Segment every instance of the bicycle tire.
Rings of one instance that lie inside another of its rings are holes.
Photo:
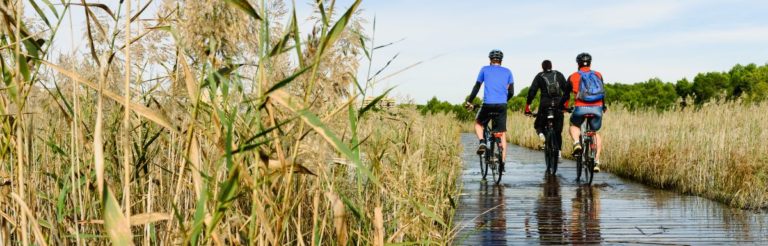
[[[593,180],[594,174],[594,160],[592,154],[591,141],[586,141],[584,145],[584,151],[582,155],[584,156],[585,163],[584,167],[585,169],[585,173],[587,181],[588,184],[591,185]]]
[[[496,164],[497,170],[497,176],[494,181],[496,185],[499,185],[502,177],[501,166],[503,152],[502,150],[500,141],[497,141],[497,145],[495,152],[493,152],[496,156],[497,166]]]
[[[558,159],[557,148],[554,141],[555,137],[553,129],[547,129],[545,148],[545,159],[547,166],[547,172],[553,175],[555,175],[557,171]]]
[[[491,176],[491,181],[495,183],[496,183],[497,176],[498,170],[498,159],[496,159],[495,151],[497,146],[496,145],[495,140],[491,140],[489,143],[489,147],[486,153],[486,160],[490,170]]]
[[[481,176],[482,176],[482,180],[486,180],[486,178],[488,171],[488,163],[485,161],[486,157],[485,159],[486,154],[481,154],[483,155],[478,155],[480,160],[479,164]]]
[[[579,153],[578,156],[574,156],[574,157],[576,160],[577,167],[576,165],[577,176],[576,180],[579,181],[581,181],[582,171],[584,164],[583,158],[583,154]],[[579,141],[582,142],[583,137],[582,139],[581,135]]]

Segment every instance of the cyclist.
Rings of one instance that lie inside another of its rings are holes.
[[[581,155],[582,147],[579,141],[581,131],[580,127],[585,120],[584,115],[591,114],[595,116],[589,123],[596,133],[595,138],[596,149],[595,164],[594,171],[599,173],[600,156],[602,148],[602,143],[600,135],[597,132],[601,127],[603,112],[607,110],[603,99],[591,102],[587,102],[580,100],[578,96],[582,73],[586,73],[593,71],[601,81],[605,81],[600,73],[591,69],[591,64],[592,58],[590,54],[586,53],[581,53],[576,56],[576,61],[578,65],[578,71],[569,76],[569,90],[575,95],[574,110],[571,115],[570,121],[571,125],[569,131],[574,142],[573,147],[573,155]]]
[[[485,83],[483,99],[483,103],[476,117],[475,128],[479,143],[477,153],[482,154],[486,151],[487,145],[487,141],[483,136],[483,127],[491,120],[493,120],[493,131],[501,133],[502,149],[502,158],[500,167],[500,171],[504,173],[504,166],[507,148],[505,135],[506,129],[507,101],[512,97],[514,89],[513,86],[514,81],[512,73],[508,68],[501,66],[503,55],[502,51],[495,49],[489,53],[490,65],[482,67],[479,73],[475,84],[465,104],[468,109],[474,107],[471,103],[476,96],[482,84]],[[491,119],[490,113],[498,113],[493,118]]]
[[[539,111],[534,123],[534,127],[540,139],[544,142],[545,138],[543,131],[545,127],[547,115],[544,113],[553,102],[556,107],[554,118],[555,126],[555,144],[560,151],[562,144],[563,115],[564,105],[568,100],[570,95],[567,90],[568,86],[565,79],[564,75],[558,71],[552,69],[552,63],[548,60],[544,60],[541,64],[543,71],[536,75],[529,89],[525,109],[525,114],[529,116],[532,115],[530,106],[539,90],[541,90],[540,98]],[[561,156],[558,151],[558,160]]]

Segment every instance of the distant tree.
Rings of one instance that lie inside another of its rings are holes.
[[[724,94],[730,84],[730,80],[728,75],[723,73],[715,72],[710,72],[703,74],[699,74],[694,78],[693,89],[696,104],[700,105],[708,101],[713,100],[719,100]]]

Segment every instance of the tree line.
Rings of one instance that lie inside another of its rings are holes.
[[[728,71],[699,73],[690,82],[686,77],[673,83],[663,81],[656,77],[642,82],[631,84],[625,84],[618,82],[606,83],[606,104],[611,105],[622,105],[631,110],[644,110],[651,109],[661,111],[683,109],[689,106],[699,107],[710,101],[732,101],[739,100],[746,103],[756,103],[768,99],[768,64],[760,66],[753,64],[743,65],[737,64]],[[424,105],[417,106],[422,114],[442,112],[453,113],[459,120],[470,120],[474,118],[474,113],[466,111],[461,104],[452,104],[446,101],[441,101],[434,97]],[[509,102],[509,111],[522,111],[525,105],[529,87],[525,87],[514,97]],[[538,105],[538,97],[532,104],[532,109]],[[480,104],[480,100],[476,98],[475,103]]]

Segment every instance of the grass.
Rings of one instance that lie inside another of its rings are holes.
[[[762,112],[768,112],[768,103],[756,104],[731,103],[710,103],[698,110],[691,108],[685,110],[671,111],[660,113],[654,110],[648,111],[629,111],[619,106],[614,106],[605,114],[601,133],[604,139],[604,150],[601,162],[605,170],[652,186],[700,196],[723,202],[735,207],[753,209],[768,208],[768,148],[764,143],[768,137],[768,118]],[[539,144],[532,127],[533,120],[526,118],[519,113],[511,113],[509,120],[509,129],[519,129],[508,133],[510,142],[535,149]],[[571,150],[571,145],[565,144],[563,154],[568,157]],[[571,139],[564,132],[563,139]]]
[[[26,16],[35,23],[22,23],[20,4],[3,2],[4,25],[1,49],[4,82],[0,88],[0,245],[188,244],[223,245],[320,245],[449,244],[453,236],[453,216],[461,167],[458,123],[447,115],[421,116],[415,108],[403,107],[386,112],[361,102],[367,95],[377,78],[356,78],[361,57],[371,58],[375,49],[358,16],[359,1],[344,9],[325,1],[315,2],[314,30],[301,34],[296,14],[281,1],[189,1],[162,5],[155,18],[138,24],[143,7],[136,1],[123,1],[116,11],[100,5],[53,5],[43,0],[34,2],[37,16]],[[58,47],[49,45],[70,8],[86,9],[88,27],[82,34],[88,42],[87,54],[80,56],[50,56]]]

